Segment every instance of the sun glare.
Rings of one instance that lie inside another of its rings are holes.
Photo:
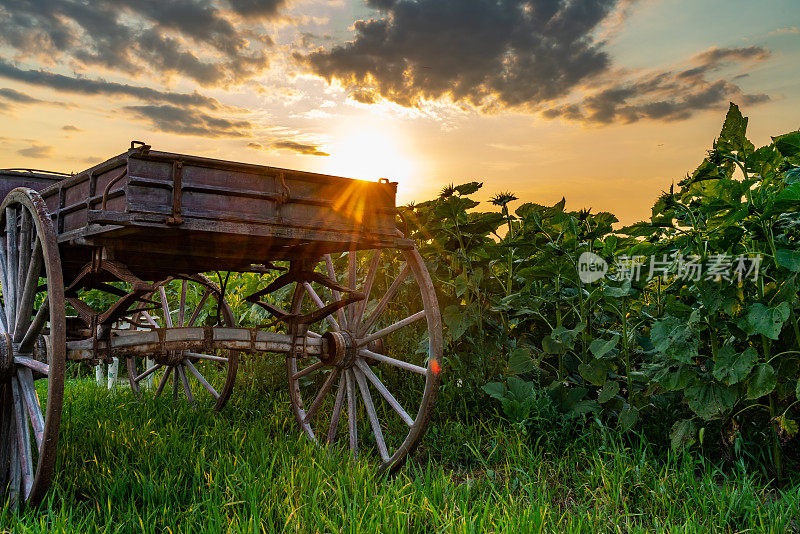
[[[351,130],[343,133],[337,137],[337,143],[330,146],[331,157],[325,159],[329,173],[354,178],[373,181],[382,178],[387,178],[391,181],[398,181],[401,189],[409,189],[415,177],[415,167],[412,154],[404,149],[402,141],[397,137],[380,129],[366,129],[355,131]]]

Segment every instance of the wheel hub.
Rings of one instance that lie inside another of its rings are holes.
[[[185,351],[181,350],[170,350],[163,353],[159,353],[154,355],[154,360],[157,364],[169,366],[174,366],[180,364],[184,360],[185,356]]]
[[[352,367],[355,362],[357,354],[357,346],[356,339],[350,331],[346,330],[328,332],[323,335],[323,339],[327,341],[328,351],[321,358],[326,365],[335,366],[341,369],[346,369]]]

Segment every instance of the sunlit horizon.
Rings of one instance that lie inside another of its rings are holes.
[[[102,12],[131,35],[132,48],[108,48],[74,19],[75,37],[60,48],[46,38],[55,20],[33,10],[27,15],[43,37],[38,49],[15,35],[12,21],[0,41],[0,166],[78,172],[124,151],[132,139],[145,141],[160,150],[373,180],[384,178],[398,182],[398,204],[432,199],[446,184],[479,181],[485,185],[474,197],[484,202],[499,191],[512,191],[523,201],[551,204],[566,196],[568,208],[614,212],[625,224],[646,218],[656,197],[695,168],[714,141],[730,100],[750,117],[749,135],[757,145],[799,126],[800,84],[795,69],[800,59],[800,5],[790,0],[776,0],[765,7],[747,2],[668,0],[640,2],[606,1],[601,11],[572,14],[571,31],[541,25],[525,10],[518,20],[503,18],[509,29],[488,34],[480,49],[472,49],[468,28],[482,20],[480,13],[454,11],[460,18],[445,21],[434,9],[427,24],[400,17],[394,6],[375,10],[362,0],[333,2],[285,1],[251,19],[233,15],[224,0],[209,3],[207,34],[187,26],[177,7],[174,20],[156,20],[133,4],[122,13]],[[510,47],[508,33],[516,30],[542,36],[526,40],[528,49]],[[393,32],[380,35],[384,48],[362,29],[383,33],[383,21]],[[143,40],[143,29],[150,28],[162,41]],[[480,8],[503,9],[516,4],[508,0]],[[183,59],[162,52],[176,45]],[[429,0],[413,0],[423,9],[433,9]]]

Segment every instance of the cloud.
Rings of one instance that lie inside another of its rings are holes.
[[[82,132],[83,130],[73,125],[63,125],[61,129],[62,131],[73,132]]]
[[[254,126],[251,122],[244,120],[233,120],[214,116],[195,109],[162,104],[163,105],[138,105],[126,106],[122,109],[135,118],[149,122],[157,131],[214,138],[219,137],[246,137]]]
[[[265,18],[268,19],[276,17],[282,7],[288,3],[286,0],[229,0],[229,4],[234,11],[241,16],[259,19]]]
[[[7,62],[0,59],[0,77],[63,91],[86,95],[126,96],[150,103],[164,103],[183,106],[194,106],[212,109],[221,109],[221,105],[216,99],[202,95],[198,92],[188,93],[179,93],[167,91],[160,91],[152,88],[102,80],[79,77],[72,77],[41,70],[31,70],[21,69]]]
[[[279,150],[289,150],[297,152],[303,155],[322,156],[329,156],[329,154],[320,150],[318,145],[301,143],[290,140],[283,140],[272,143],[272,148]]]
[[[34,144],[27,148],[20,149],[16,152],[24,157],[29,158],[37,159],[50,157],[54,151],[54,147],[47,145],[38,145]]]
[[[366,104],[373,104],[377,101],[376,97],[374,93],[370,91],[360,90],[356,90],[351,93],[350,96],[353,100],[359,103]]]
[[[744,105],[770,100],[765,93],[745,93],[733,78],[713,74],[732,64],[763,61],[770,57],[770,50],[757,46],[722,48],[715,47],[703,50],[676,68],[644,72],[627,72],[614,66],[602,40],[619,30],[637,0],[384,0],[364,0],[378,13],[375,18],[355,21],[353,40],[307,52],[294,52],[294,58],[310,72],[346,87],[354,101],[370,105],[384,99],[410,108],[426,101],[445,99],[489,112],[505,109],[539,114],[544,117],[600,124],[637,121],[644,119],[669,121],[686,119],[699,111],[721,107],[733,98]]]
[[[246,146],[248,148],[256,149],[258,150],[262,150],[266,148],[260,143],[256,142],[248,142]]]
[[[304,54],[296,53],[294,57],[311,71],[329,81],[337,80],[349,87],[374,90],[384,98],[410,107],[424,100],[445,97],[487,108],[496,103],[506,107],[529,106],[563,97],[584,80],[606,70],[610,63],[609,56],[592,37],[592,32],[620,5],[620,0],[552,0],[536,3],[525,0],[367,0],[368,5],[381,11],[383,18],[356,21],[354,41]]]
[[[796,26],[789,27],[779,28],[774,30],[769,33],[770,36],[777,35],[789,35],[796,34],[800,33],[800,29]]]
[[[40,103],[44,101],[42,101],[33,97],[10,88],[0,88],[0,96],[6,100],[24,104]]]
[[[0,8],[0,44],[16,50],[19,57],[61,62],[66,58],[77,70],[92,70],[101,67],[139,77],[148,74],[160,77],[184,76],[206,86],[226,86],[246,80],[262,72],[268,66],[270,49],[274,44],[263,29],[253,24],[277,16],[287,0],[230,0],[225,3],[206,0],[143,0],[121,3],[110,0],[83,1],[75,0],[6,0]]]
[[[132,117],[148,122],[160,131],[188,135],[199,135],[209,137],[244,137],[254,125],[247,120],[232,120],[216,116],[210,112],[235,111],[239,109],[224,105],[215,99],[196,92],[190,93],[180,93],[168,91],[161,91],[153,88],[103,80],[68,76],[42,70],[31,70],[21,69],[0,59],[0,76],[29,84],[41,86],[63,92],[70,92],[87,96],[100,95],[115,97],[125,97],[138,101],[138,105],[130,105],[122,108]],[[26,96],[14,91],[16,99]],[[64,131],[79,131],[63,127]],[[0,96],[4,96],[3,90],[0,90]]]
[[[546,118],[560,118],[588,123],[605,124],[616,122],[629,123],[644,119],[668,121],[684,120],[699,111],[724,107],[731,99],[745,105],[751,105],[768,101],[770,97],[763,93],[747,94],[737,85],[724,79],[709,79],[708,75],[729,64],[746,61],[765,61],[770,55],[769,50],[761,47],[729,48],[718,48],[714,47],[697,54],[690,59],[689,64],[676,71],[666,70],[647,73],[632,77],[619,77],[589,94],[579,101],[558,105],[545,109],[541,114]]]

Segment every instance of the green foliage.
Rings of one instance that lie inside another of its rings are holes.
[[[491,198],[492,211],[482,212],[480,203],[471,198],[484,185],[478,182],[445,188],[439,198],[402,209],[411,237],[416,239],[436,282],[446,328],[446,353],[451,376],[441,388],[445,402],[457,399],[472,411],[481,410],[486,393],[500,401],[505,417],[517,424],[526,419],[544,391],[559,411],[585,421],[614,422],[623,430],[644,425],[668,406],[676,425],[668,438],[676,451],[698,442],[698,432],[718,432],[712,443],[744,443],[725,436],[762,436],[750,445],[771,450],[769,460],[778,476],[782,475],[782,452],[794,438],[791,422],[798,418],[798,378],[800,374],[800,303],[797,298],[800,263],[800,131],[774,137],[771,144],[757,149],[747,138],[748,119],[732,103],[718,138],[696,170],[655,201],[650,219],[615,231],[613,214],[567,210],[565,199],[551,206],[528,202],[511,211],[514,194],[506,191]],[[578,257],[589,252],[611,265],[606,277],[592,284],[581,281]],[[665,268],[647,281],[647,265],[641,266],[642,278],[631,280],[632,267],[619,260],[639,256],[663,260]],[[699,276],[685,276],[678,260],[692,261],[704,268]],[[739,445],[733,454],[748,454]],[[758,266],[748,259],[761,257]]]

